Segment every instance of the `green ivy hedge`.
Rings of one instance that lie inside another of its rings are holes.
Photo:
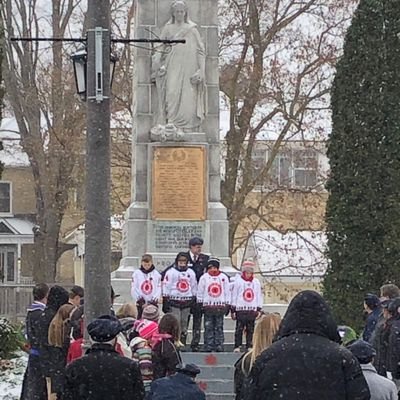
[[[0,359],[10,359],[14,354],[18,350],[22,349],[24,345],[24,337],[22,331],[22,326],[13,324],[5,318],[0,318]]]

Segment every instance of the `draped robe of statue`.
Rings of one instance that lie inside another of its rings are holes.
[[[153,74],[156,83],[158,99],[157,123],[162,125],[171,124],[186,132],[197,132],[205,116],[205,49],[196,24],[189,20],[181,24],[175,24],[172,20],[165,25],[161,35],[161,39],[185,39],[186,43],[162,47],[155,55],[153,59]]]

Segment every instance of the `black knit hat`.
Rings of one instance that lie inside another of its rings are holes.
[[[184,258],[188,261],[189,261],[189,257],[187,252],[179,252],[176,257],[175,261],[176,265],[178,263],[178,259],[183,258]]]
[[[89,335],[93,341],[102,343],[103,342],[107,342],[113,339],[121,332],[122,332],[123,328],[119,320],[115,316],[107,315],[103,315],[93,321],[88,325],[87,330]]]
[[[364,298],[365,304],[372,310],[380,306],[380,300],[378,296],[374,294],[368,293]]]
[[[357,340],[351,343],[347,348],[353,353],[353,354],[358,360],[361,364],[367,364],[371,362],[374,356],[375,357],[376,356],[376,352],[372,345],[369,343],[363,340]]]
[[[68,303],[69,299],[69,295],[67,290],[60,286],[56,285],[52,286],[54,287],[51,287],[48,295],[47,302],[47,307],[51,308],[57,311],[61,306]]]
[[[220,268],[220,261],[219,259],[214,257],[211,257],[208,259],[207,268],[208,269],[212,267]]]

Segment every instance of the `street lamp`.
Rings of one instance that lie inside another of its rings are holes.
[[[72,55],[71,58],[73,63],[75,80],[77,93],[81,98],[82,100],[86,101],[87,81],[87,53],[86,49],[81,49]],[[118,60],[118,58],[110,54],[110,87],[112,87],[113,80],[116,63]]]
[[[87,70],[86,65],[87,67],[87,53],[85,49],[81,49],[72,55],[71,58],[73,63],[76,88],[78,94],[84,101],[86,98],[86,88]]]

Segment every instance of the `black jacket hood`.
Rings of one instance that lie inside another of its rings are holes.
[[[189,257],[187,252],[179,252],[176,257],[175,260],[175,265],[177,265],[179,257],[180,259],[180,257],[184,257],[188,260],[186,261],[189,261]]]
[[[329,307],[323,298],[316,292],[307,290],[301,292],[294,297],[291,302],[283,319],[277,334],[277,340],[290,335],[300,333],[310,333],[325,337],[336,342],[340,343],[340,337],[337,331],[337,327]]]
[[[62,305],[66,304],[69,300],[69,296],[67,290],[60,286],[56,285],[50,289],[47,301],[47,307],[53,309],[57,311]]]

